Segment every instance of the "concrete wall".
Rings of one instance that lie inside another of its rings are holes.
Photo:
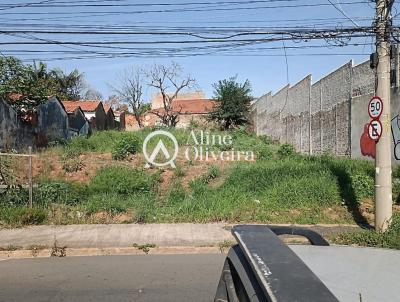
[[[351,112],[351,156],[354,158],[374,159],[369,155],[363,155],[361,143],[361,139],[363,135],[365,126],[369,123],[370,119],[367,109],[370,100],[374,94],[370,94],[354,97],[352,101]],[[392,124],[390,125],[392,134],[392,164],[400,164],[400,158],[399,145],[397,145],[400,141],[400,94],[398,89],[392,89],[391,98],[391,114]]]
[[[360,126],[354,124],[359,110],[355,104],[359,102],[357,98],[361,95],[369,95],[375,89],[375,78],[374,71],[369,68],[369,61],[353,66],[353,62],[351,60],[314,83],[310,74],[296,84],[292,86],[287,85],[274,94],[268,93],[256,101],[251,108],[251,116],[254,129],[258,135],[267,135],[283,143],[289,143],[295,146],[296,150],[303,153],[318,154],[327,152],[339,155],[348,155],[355,156],[357,149],[353,150],[354,146],[354,138],[360,133],[353,133],[353,128]],[[366,104],[362,110],[367,111]],[[399,145],[399,159],[400,157],[400,143]]]

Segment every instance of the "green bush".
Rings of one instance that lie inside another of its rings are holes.
[[[279,157],[283,158],[292,156],[296,153],[294,147],[292,145],[288,144],[282,144],[279,148],[277,152],[279,156]]]
[[[350,175],[352,190],[353,188],[355,198],[358,203],[362,202],[364,198],[372,197],[374,194],[374,179],[368,175],[359,173],[355,173]]]
[[[0,207],[13,206],[22,206],[27,205],[29,197],[28,192],[28,190],[19,186],[13,186],[6,189],[0,189]]]
[[[71,182],[46,182],[40,184],[34,192],[34,197],[37,202],[38,203],[44,206],[47,206],[51,204],[77,205],[81,203],[85,202],[88,197],[88,191],[87,186],[79,183]]]
[[[139,193],[146,193],[151,191],[157,179],[157,175],[150,175],[144,171],[125,167],[107,167],[99,170],[95,176],[91,180],[88,186],[91,193],[114,193],[124,195],[133,195]]]
[[[140,146],[139,139],[134,135],[130,134],[126,134],[117,140],[117,141],[112,152],[113,159],[119,160],[123,160],[124,159],[130,155],[132,155],[136,153],[140,150]]]

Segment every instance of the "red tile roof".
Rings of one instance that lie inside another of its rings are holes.
[[[72,112],[79,107],[85,112],[92,112],[96,110],[97,108],[101,103],[101,101],[88,101],[84,100],[86,101],[64,101],[62,102],[67,112],[70,113]]]
[[[182,114],[206,114],[212,112],[216,105],[216,102],[212,100],[208,99],[190,99],[186,100],[182,99],[183,100],[177,100],[172,102],[172,111],[175,112]],[[152,112],[161,112],[165,109],[161,108],[159,109],[154,109],[150,111]]]

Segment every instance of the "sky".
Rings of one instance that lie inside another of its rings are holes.
[[[111,86],[118,86],[119,76],[124,70],[137,66],[149,67],[153,64],[170,64],[172,60],[182,65],[184,74],[189,74],[196,79],[198,87],[204,91],[209,98],[213,96],[212,84],[220,80],[234,76],[240,81],[249,80],[253,89],[252,93],[256,98],[270,91],[275,92],[288,83],[294,84],[311,73],[314,81],[353,59],[356,64],[368,59],[373,50],[372,37],[354,38],[350,41],[340,41],[346,46],[340,47],[331,47],[338,41],[292,41],[262,42],[222,52],[215,52],[199,55],[188,52],[186,57],[174,57],[174,51],[160,57],[160,49],[165,47],[176,48],[176,53],[187,44],[151,44],[146,56],[141,50],[124,50],[124,57],[96,58],[90,51],[110,51],[103,48],[103,44],[93,47],[50,44],[40,45],[9,45],[10,42],[45,41],[88,41],[94,45],[99,42],[112,41],[116,43],[111,46],[123,46],[117,41],[146,41],[189,40],[198,38],[164,35],[131,35],[127,33],[122,35],[93,34],[92,27],[115,30],[118,26],[128,31],[156,32],[169,31],[199,31],[207,35],[207,30],[233,28],[248,29],[261,31],[274,30],[284,27],[292,29],[298,27],[333,29],[360,26],[371,26],[374,14],[374,3],[366,0],[314,0],[310,1],[296,0],[232,1],[210,0],[148,0],[118,0],[88,1],[64,0],[44,1],[41,7],[23,6],[27,4],[43,2],[39,0],[0,0],[0,28],[9,31],[0,35],[0,51],[5,55],[14,55],[28,63],[32,63],[33,59],[47,61],[49,68],[58,67],[68,72],[75,68],[84,73],[88,84],[93,88],[101,92],[105,99],[114,92]],[[56,34],[71,29],[86,30],[85,34]],[[23,32],[36,29],[50,29],[51,33]],[[154,91],[146,87],[144,96],[148,99]],[[78,56],[86,58],[76,59],[73,51],[88,51]],[[120,5],[122,6],[90,6],[96,4]],[[291,47],[320,46],[312,48],[293,48]],[[129,45],[129,47],[142,47],[142,45]],[[211,32],[212,37],[222,37]],[[356,46],[346,45],[350,44],[363,44]],[[11,7],[19,4],[23,7]],[[29,51],[47,51],[31,53]],[[73,6],[77,4],[89,6]],[[16,34],[13,30],[20,30]]]

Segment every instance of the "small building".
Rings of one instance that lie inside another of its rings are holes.
[[[54,96],[37,106],[36,113],[37,111],[37,125],[36,129],[38,138],[38,144],[41,146],[47,146],[48,143],[61,142],[69,139],[69,129],[68,116],[64,106],[60,100]]]
[[[114,114],[115,118],[116,126],[118,130],[125,130],[126,126],[126,111],[116,110],[115,109]]]
[[[25,148],[29,146],[35,146],[36,142],[35,137],[35,133],[34,128],[31,124],[22,122],[22,120],[18,117],[17,113],[12,106],[5,101],[0,98],[0,150],[4,150],[15,149],[20,150]]]
[[[110,130],[118,128],[117,127],[117,126],[113,109],[108,105],[104,105],[104,109],[106,114],[106,129],[110,129]]]
[[[92,100],[86,100],[82,101],[63,101],[64,106],[67,106],[72,109],[74,105],[76,110],[79,106],[84,113],[86,118],[89,122],[92,130],[96,130],[100,131],[106,129],[106,113],[104,109],[103,105],[101,101]]]
[[[73,103],[72,106],[64,103],[65,109],[68,115],[70,137],[82,135],[83,136],[89,136],[91,133],[91,129],[89,121],[86,118],[84,113],[81,108],[81,107],[76,108],[76,107]]]

